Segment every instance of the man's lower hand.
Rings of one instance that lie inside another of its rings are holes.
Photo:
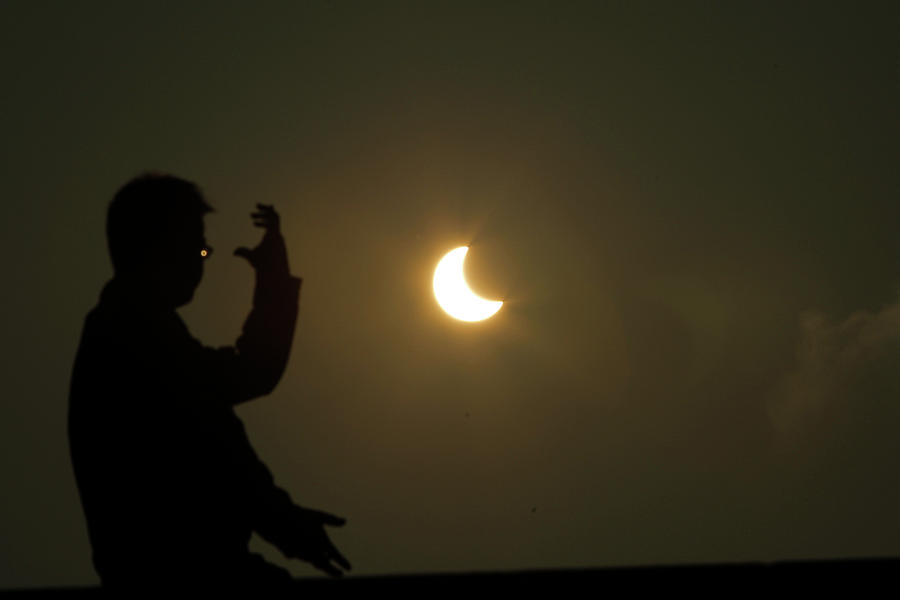
[[[290,541],[282,550],[287,557],[300,559],[310,563],[316,568],[334,577],[339,577],[343,575],[342,569],[346,571],[352,569],[348,560],[337,550],[328,537],[324,529],[324,525],[337,526],[342,526],[346,523],[345,519],[321,511],[299,508],[293,513],[290,525],[291,531]]]

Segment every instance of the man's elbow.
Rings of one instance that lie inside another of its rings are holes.
[[[261,382],[260,383],[257,389],[257,397],[266,396],[270,395],[275,389],[279,380],[275,379]]]
[[[254,386],[255,397],[270,395],[275,389],[281,379],[284,370],[283,366],[278,368],[268,368],[259,370],[255,379]]]
[[[271,394],[277,386],[285,370],[287,363],[287,352],[272,352],[270,348],[269,351],[264,353],[243,354],[240,358],[236,381],[243,392],[243,396],[248,400]]]

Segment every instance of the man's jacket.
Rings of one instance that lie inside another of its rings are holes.
[[[271,392],[285,370],[297,318],[300,279],[289,277],[276,281],[257,281],[253,309],[234,348],[207,348],[193,338],[174,310],[155,310],[141,301],[141,295],[116,279],[106,284],[97,307],[87,315],[72,375],[68,424],[72,460],[93,550],[94,565],[104,583],[131,582],[167,573],[172,580],[203,574],[219,579],[248,558],[248,541],[254,529],[266,540],[280,546],[279,533],[294,507],[288,494],[274,485],[272,475],[253,450],[233,406]]]

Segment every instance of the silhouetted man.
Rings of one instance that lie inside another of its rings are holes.
[[[73,464],[93,550],[93,563],[105,586],[190,585],[241,587],[290,582],[288,572],[247,551],[252,530],[288,556],[305,560],[334,576],[351,567],[326,536],[323,525],[343,525],[344,519],[295,506],[286,492],[275,486],[271,474],[253,450],[232,406],[271,393],[284,371],[294,333],[301,280],[290,275],[284,241],[280,233],[278,215],[271,206],[259,205],[253,223],[266,231],[256,249],[239,248],[234,254],[249,260],[257,275],[252,310],[234,348],[206,348],[192,337],[174,309],[190,302],[203,274],[203,262],[212,252],[204,237],[203,216],[211,210],[196,185],[173,176],[149,174],[134,179],[119,190],[109,207],[106,231],[115,274],[102,291],[99,303],[87,316],[72,375],[69,417],[69,434]]]

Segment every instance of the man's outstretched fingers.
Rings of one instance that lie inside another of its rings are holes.
[[[332,514],[321,511],[312,511],[316,517],[321,523],[333,526],[342,526],[346,523],[346,519]]]
[[[270,206],[258,205],[260,207],[258,212],[251,213],[251,217],[255,226],[273,229],[278,229],[280,225],[280,218],[277,212]]]
[[[351,565],[347,559],[341,554],[333,544],[329,541],[328,545],[332,560],[333,560],[346,570],[350,570],[352,569]]]
[[[253,254],[251,250],[245,247],[238,247],[234,252],[234,256],[242,257],[244,258],[253,264]]]
[[[312,563],[314,567],[334,577],[341,577],[344,573],[329,563],[328,561],[320,561]]]

